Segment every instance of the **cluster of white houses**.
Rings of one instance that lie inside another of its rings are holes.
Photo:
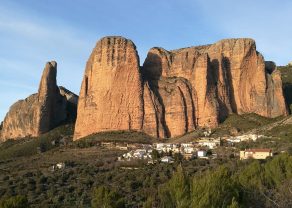
[[[243,135],[242,135],[231,137],[224,138],[224,140],[225,140],[229,143],[237,143],[245,141],[255,141],[260,138],[263,138],[264,136],[265,135],[249,134],[245,134]]]
[[[127,161],[135,159],[139,159],[152,160],[152,153],[154,149],[160,154],[167,153],[163,155],[168,155],[161,158],[161,162],[165,162],[169,163],[173,162],[173,158],[170,156],[176,153],[180,153],[185,159],[199,158],[203,158],[207,159],[211,157],[207,155],[207,151],[212,150],[222,145],[223,142],[232,143],[230,144],[246,141],[255,141],[259,138],[263,138],[263,135],[250,134],[240,135],[241,136],[222,138],[215,138],[205,137],[197,139],[193,142],[185,143],[154,143],[153,145],[147,144],[134,144],[120,143],[104,142],[100,144],[103,146],[109,148],[113,148],[121,150],[129,151],[118,158],[118,160],[122,160]],[[274,156],[271,149],[246,149],[248,150],[240,151],[239,155],[241,160],[250,158],[257,159],[265,159],[268,157]],[[217,155],[212,155],[213,159]]]
[[[172,155],[176,153],[180,153],[185,159],[191,159],[196,157],[201,158],[207,158],[207,150],[209,149],[213,149],[220,145],[221,143],[220,139],[208,138],[204,138],[195,142],[185,143],[155,143],[152,145],[144,145],[143,148],[132,149],[132,150],[124,154],[120,157],[117,159],[121,160],[144,159],[152,159],[152,154],[153,150],[156,150],[159,154],[166,153],[169,155]],[[161,158],[161,162],[165,162],[169,163],[173,162],[173,158],[170,156],[166,156]]]

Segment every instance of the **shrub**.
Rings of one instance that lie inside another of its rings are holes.
[[[28,208],[30,207],[27,199],[25,196],[14,196],[16,197],[12,197],[5,199],[1,200],[0,203],[0,207],[3,208]]]

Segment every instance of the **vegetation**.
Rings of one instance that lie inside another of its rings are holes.
[[[292,174],[292,156],[287,154],[282,154],[266,162],[256,161],[247,161],[235,163],[229,163],[220,166],[214,169],[187,176],[180,165],[176,172],[167,183],[159,186],[158,197],[156,201],[152,201],[152,205],[158,204],[158,207],[177,207],[177,208],[192,207],[198,208],[221,207],[292,207],[292,194],[291,190]]]
[[[158,140],[142,132],[132,131],[109,131],[107,132],[102,132],[90,135],[83,138],[75,142],[75,145],[79,147],[91,147],[96,145],[97,143],[102,142],[117,142],[138,143],[151,144],[156,141]]]
[[[257,127],[270,126],[261,130],[268,137],[252,142],[241,143],[229,148],[218,148],[215,152],[219,157],[213,160],[197,159],[189,161],[184,160],[180,154],[170,153],[175,158],[175,162],[171,164],[158,163],[148,164],[142,160],[119,162],[116,158],[126,151],[108,149],[95,145],[101,141],[115,142],[152,143],[154,139],[142,133],[121,131],[117,132],[107,132],[91,135],[76,142],[72,142],[73,125],[60,127],[38,138],[27,138],[23,140],[10,140],[0,144],[0,207],[111,207],[115,208],[120,207],[166,208],[177,207],[181,208],[188,207],[224,207],[228,208],[249,207],[292,207],[291,201],[292,197],[292,128],[292,124],[269,125],[280,119],[268,119],[252,114],[238,116],[232,115],[214,132],[212,136],[228,134],[227,130],[235,126],[241,133]],[[287,151],[265,161],[256,161],[252,160],[240,161],[235,157],[239,149],[249,148],[260,147],[271,148],[278,152]],[[152,156],[155,160],[165,155],[153,150]],[[65,162],[65,168],[57,169],[52,169],[56,164]],[[64,139],[70,142],[66,145],[61,144]]]
[[[0,200],[0,207],[3,208],[30,208],[29,203],[26,197],[24,196],[15,196],[13,197],[12,197]]]
[[[234,130],[240,133],[243,133],[250,130],[261,127],[265,125],[270,124],[277,121],[281,119],[283,117],[273,118],[268,118],[252,113],[251,114],[247,114],[241,115],[233,114],[228,117],[222,124],[220,124],[218,128],[216,128],[212,135],[212,136],[216,137],[219,136],[230,135],[230,130]]]
[[[292,79],[292,66],[288,66],[290,65],[286,66],[281,66],[277,68],[281,71],[281,74],[283,85],[284,96],[287,104],[289,108],[290,112],[292,112]]]
[[[102,187],[95,188],[93,194],[92,198],[91,205],[93,208],[99,208],[103,207],[112,208],[121,208],[125,207],[125,203],[122,197],[117,194],[116,192],[112,191],[105,187],[101,186]]]
[[[8,159],[16,157],[25,156],[29,156],[34,155],[38,153],[47,151],[58,146],[59,146],[60,140],[63,139],[68,140],[72,140],[73,128],[73,124],[68,124],[56,128],[51,131],[36,138],[26,138],[19,140],[8,140],[2,143],[0,143],[0,158],[3,159]]]

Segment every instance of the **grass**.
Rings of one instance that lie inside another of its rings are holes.
[[[243,133],[253,129],[256,128],[275,122],[281,119],[281,117],[275,118],[268,118],[252,113],[250,114],[244,114],[242,115],[232,114],[221,124],[220,124],[218,128],[216,128],[212,135],[212,136],[216,137],[219,136],[230,135],[230,129],[236,129],[239,133]]]
[[[92,146],[97,143],[100,142],[118,142],[137,143],[152,144],[152,143],[157,141],[158,140],[142,132],[132,131],[109,131],[107,132],[102,132],[93,134],[80,139],[75,142],[74,142],[77,146],[82,147],[87,147]]]
[[[242,115],[232,114],[222,123],[216,128],[212,130],[211,138],[212,137],[217,137],[228,136],[231,134],[230,130],[234,129],[239,133],[243,133],[253,129],[258,128],[277,121],[281,119],[282,119],[282,117],[274,118],[268,118],[252,113],[250,114],[244,114]],[[172,138],[167,142],[175,142],[179,143],[184,142],[189,142],[194,141],[195,138],[203,137],[204,136],[203,131],[204,133],[204,129],[197,129],[184,135],[179,137]]]
[[[73,126],[72,124],[68,124],[56,128],[47,133],[35,138],[25,138],[17,140],[8,140],[2,143],[0,143],[0,156],[1,160],[9,159],[14,157],[29,156],[37,154],[40,151],[46,151],[56,147],[56,146],[52,144],[52,141],[59,141],[63,138],[67,138],[72,139],[73,131]]]
[[[268,136],[278,137],[282,139],[289,139],[292,143],[292,124],[288,124],[286,125],[279,125],[273,128],[272,129],[265,132]]]

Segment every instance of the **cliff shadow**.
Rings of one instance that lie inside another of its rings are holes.
[[[284,96],[288,111],[289,111],[289,114],[291,114],[292,108],[292,83],[290,84],[291,83],[287,83],[283,84],[283,92]]]
[[[143,83],[148,82],[150,90],[151,90],[158,101],[158,105],[162,106],[161,107],[161,112],[154,112],[156,113],[157,123],[157,131],[159,134],[159,128],[160,124],[158,123],[161,123],[164,133],[167,138],[171,137],[171,133],[168,126],[167,125],[165,119],[165,106],[161,95],[159,92],[159,82],[162,77],[162,61],[161,57],[156,54],[149,52],[145,61],[142,67],[141,66],[141,71]],[[157,103],[153,103],[154,106]]]
[[[222,62],[222,67],[224,75],[226,78],[228,85],[226,86],[227,90],[227,93],[230,100],[230,104],[231,106],[232,112],[237,114],[238,112],[237,106],[236,103],[234,94],[234,90],[232,80],[231,66],[229,58],[225,57],[223,57]]]
[[[219,69],[220,65],[218,59],[213,59],[211,62],[212,72],[214,73],[212,73],[214,81],[214,84],[216,87],[215,93],[217,98],[219,107],[219,121],[220,123],[224,121],[228,116],[229,115],[229,111],[227,105],[221,98],[219,95],[219,81],[220,83],[219,76]],[[227,82],[226,78],[227,77],[223,75],[225,84]]]
[[[161,78],[162,74],[162,60],[160,56],[154,53],[150,52],[149,51],[141,69],[142,79],[145,80],[158,80]]]
[[[213,79],[214,79],[214,85],[216,86],[216,90],[215,91],[218,102],[219,108],[219,122],[223,122],[229,115],[231,113],[237,113],[237,106],[235,101],[233,84],[232,83],[232,76],[230,62],[229,58],[223,56],[221,60],[216,59],[212,59],[211,63]],[[224,94],[220,96],[219,93],[219,89],[221,86],[223,91],[225,87],[225,96],[226,96],[228,100],[223,100],[221,96],[224,96]],[[219,80],[220,72],[220,68],[222,69],[223,83],[220,84],[221,81]]]

